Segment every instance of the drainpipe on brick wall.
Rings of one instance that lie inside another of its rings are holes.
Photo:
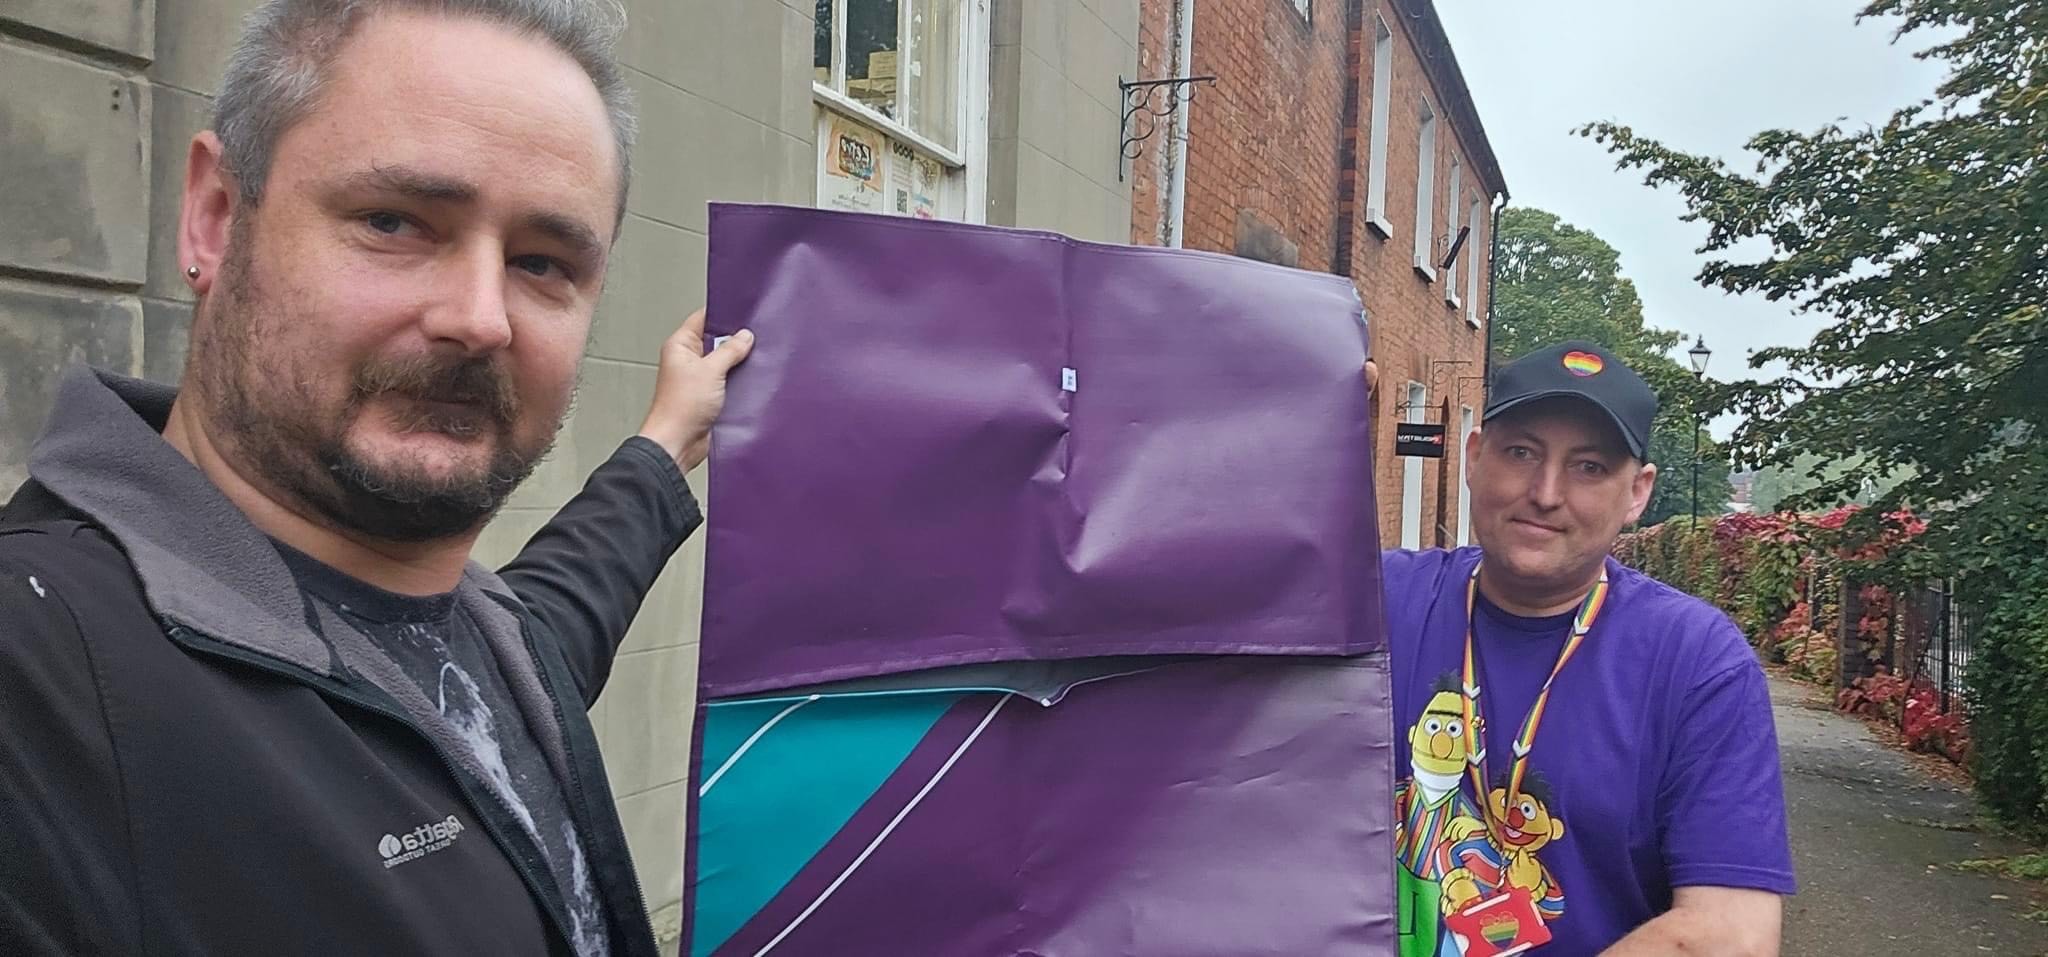
[[[1170,167],[1165,244],[1170,247],[1182,247],[1183,242],[1190,104],[1188,96],[1182,96],[1174,113],[1171,131]],[[1168,76],[1179,77],[1191,75],[1191,51],[1195,0],[1175,0],[1173,30],[1174,42],[1172,71]]]
[[[1483,358],[1482,407],[1490,398],[1493,354],[1492,349],[1496,311],[1494,290],[1498,272],[1498,253],[1500,246],[1500,220],[1509,198],[1504,189],[1498,196],[1492,212],[1487,284],[1487,316],[1483,339],[1484,354]]]

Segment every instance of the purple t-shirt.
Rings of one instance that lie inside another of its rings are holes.
[[[1539,953],[1592,956],[1669,908],[1674,886],[1726,886],[1791,894],[1794,890],[1776,737],[1765,678],[1755,655],[1731,621],[1707,604],[1609,559],[1610,594],[1588,637],[1558,677],[1527,757],[1528,773],[1512,812],[1513,840],[1488,836],[1469,775],[1450,771],[1467,763],[1459,711],[1468,579],[1480,550],[1388,551],[1383,566],[1397,741],[1397,853],[1402,869],[1403,957],[1456,957],[1461,951],[1443,915],[1517,887],[1529,897],[1552,939]],[[1480,597],[1475,630],[1490,792],[1511,767],[1516,736],[1569,634],[1573,613],[1533,620],[1508,614]]]

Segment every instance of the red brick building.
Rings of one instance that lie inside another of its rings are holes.
[[[1388,546],[1454,544],[1470,540],[1463,503],[1462,438],[1483,405],[1493,209],[1506,202],[1506,185],[1431,0],[1141,0],[1140,79],[1213,75],[1187,106],[1133,152],[1133,241],[1219,251],[1352,277],[1365,302],[1382,383],[1376,407],[1383,540]],[[1395,457],[1393,445],[1396,420],[1446,424],[1446,451],[1440,461]]]

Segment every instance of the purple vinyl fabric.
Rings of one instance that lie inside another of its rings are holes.
[[[1081,243],[1050,234],[786,208],[714,206],[709,311],[714,337],[750,327],[760,343],[733,381],[713,445],[698,721],[692,754],[683,954],[1009,957],[1385,955],[1396,949],[1392,830],[1393,748],[1360,306],[1348,281],[1208,254]]]
[[[1089,244],[1043,233],[779,207],[715,205],[711,217],[708,310],[714,336],[749,327],[760,337],[754,354],[733,379],[726,409],[714,433],[700,682],[706,699],[958,664],[1136,654],[1354,655],[1383,648],[1362,309],[1348,280],[1205,253]]]
[[[1395,949],[1390,737],[1386,657],[1378,654],[1343,660],[1240,656],[1181,663],[1076,688],[1054,707],[1000,693],[970,695],[952,708],[896,774],[780,892],[716,952],[721,955],[1141,957],[1384,957]]]

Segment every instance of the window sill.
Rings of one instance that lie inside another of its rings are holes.
[[[1436,270],[1425,262],[1416,262],[1413,268],[1418,276],[1428,282],[1433,283],[1436,278]]]
[[[841,113],[870,126],[939,160],[950,169],[959,170],[967,165],[965,159],[958,153],[911,129],[899,121],[892,119],[846,95],[814,83],[812,89],[814,101],[824,108]]]
[[[1376,211],[1368,212],[1366,224],[1372,232],[1376,233],[1379,239],[1384,240],[1391,238],[1392,232],[1392,227],[1383,214]]]
[[[1461,299],[1457,295],[1454,294],[1445,296],[1445,304],[1446,308],[1454,312],[1458,311],[1462,305]]]
[[[1482,324],[1477,316],[1468,313],[1465,318],[1468,325],[1475,330],[1482,328]]]

